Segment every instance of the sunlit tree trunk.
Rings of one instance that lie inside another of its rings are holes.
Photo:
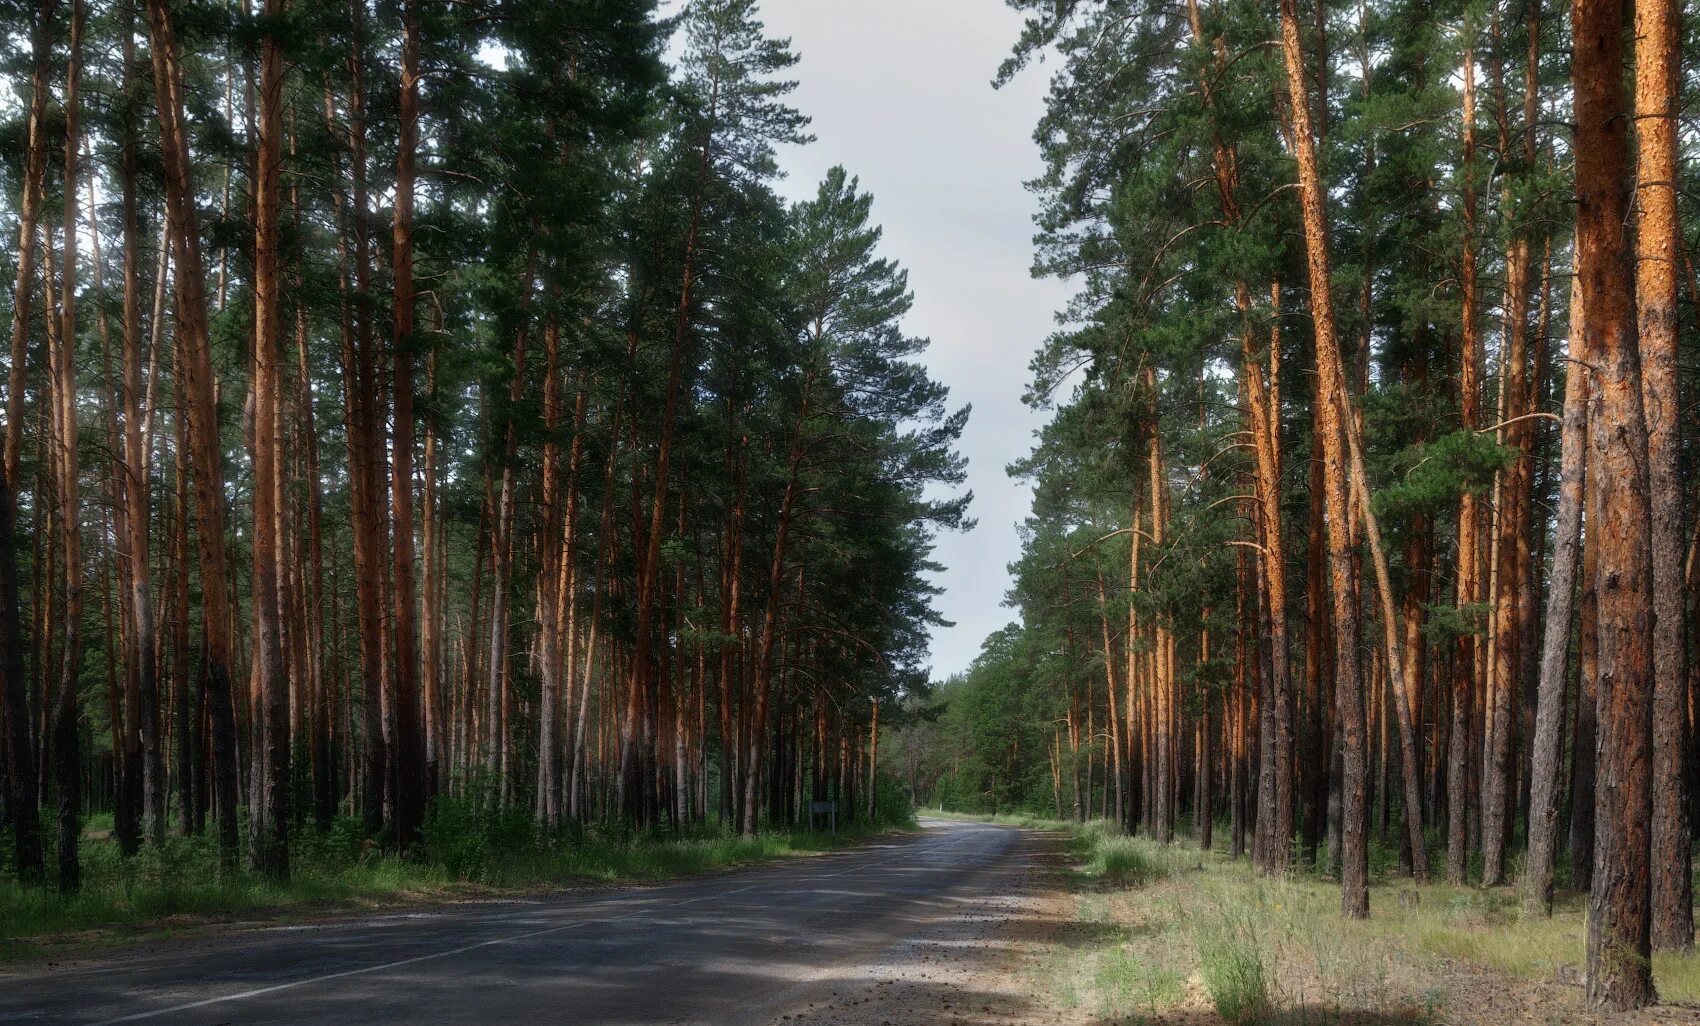
[[[1581,359],[1590,365],[1593,389],[1588,425],[1598,473],[1588,475],[1588,488],[1597,493],[1599,545],[1597,574],[1599,730],[1595,860],[1587,930],[1586,988],[1590,1004],[1607,1009],[1639,1008],[1654,999],[1650,968],[1650,858],[1652,807],[1653,577],[1646,434],[1633,303],[1635,269],[1626,229],[1629,219],[1629,110],[1624,98],[1623,5],[1601,0],[1577,0],[1572,9],[1574,52],[1572,67],[1576,125],[1577,281],[1583,297],[1583,320],[1574,330],[1581,343]]]
[[[1478,200],[1475,191],[1475,58],[1473,28],[1467,15],[1464,28],[1462,112],[1462,188],[1463,231],[1460,282],[1463,299],[1459,378],[1461,425],[1466,431],[1478,428],[1481,356],[1476,314],[1477,262],[1475,239]],[[1454,886],[1465,882],[1469,857],[1468,815],[1470,806],[1469,768],[1471,713],[1476,687],[1477,636],[1468,632],[1459,637],[1454,662],[1448,754],[1447,793],[1448,817],[1447,878]],[[1465,612],[1477,602],[1478,523],[1480,518],[1475,493],[1467,491],[1460,497],[1457,524],[1457,609]]]
[[[1358,649],[1359,622],[1350,535],[1347,456],[1344,433],[1352,426],[1344,422],[1349,414],[1334,323],[1325,191],[1311,127],[1308,88],[1294,0],[1280,0],[1281,30],[1298,166],[1319,384],[1323,409],[1321,438],[1336,642],[1336,685],[1339,692],[1343,738],[1342,913],[1351,919],[1368,916],[1367,814],[1367,769],[1363,685]]]
[[[1688,718],[1687,654],[1685,640],[1684,549],[1685,497],[1681,479],[1678,373],[1678,265],[1681,244],[1676,191],[1679,183],[1677,117],[1680,94],[1680,50],[1679,7],[1673,0],[1637,0],[1635,7],[1635,102],[1639,203],[1636,231],[1636,308],[1643,377],[1641,383],[1647,432],[1652,544],[1654,637],[1651,861],[1652,867],[1652,946],[1657,950],[1686,950],[1694,945],[1691,834],[1687,796]]]

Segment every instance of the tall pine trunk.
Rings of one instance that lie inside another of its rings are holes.
[[[415,167],[418,146],[420,25],[417,0],[405,0],[402,9],[403,31],[399,105],[400,127],[397,155],[392,255],[394,368],[392,450],[394,677],[395,748],[393,755],[396,843],[404,850],[415,841],[424,817],[425,764],[418,682],[418,662],[414,583],[413,464],[414,432],[413,389],[414,338],[413,231]]]
[[[204,679],[213,743],[213,782],[221,863],[232,866],[237,858],[238,839],[236,726],[231,701],[232,626],[226,566],[224,488],[216,390],[212,372],[200,235],[184,111],[183,76],[169,0],[147,0],[158,117],[160,121],[167,215],[176,272],[173,278],[182,403],[188,411],[188,439],[193,467],[197,514],[197,541],[201,566]]]
[[[1282,47],[1291,101],[1294,149],[1297,157],[1321,403],[1321,442],[1328,534],[1328,555],[1336,640],[1336,684],[1340,704],[1343,764],[1342,855],[1342,913],[1350,919],[1368,916],[1367,781],[1368,766],[1363,684],[1358,647],[1359,621],[1356,574],[1351,548],[1349,479],[1345,432],[1352,429],[1334,321],[1325,192],[1311,126],[1310,99],[1294,0],[1280,0]]]
[[[3,448],[0,452],[0,704],[0,740],[4,740],[7,818],[12,827],[18,878],[27,883],[39,881],[45,873],[39,824],[39,780],[35,737],[28,698],[29,684],[25,662],[16,543],[18,483],[23,432],[23,394],[26,377],[29,315],[33,293],[39,203],[46,153],[43,122],[48,94],[48,48],[55,0],[40,0],[33,27],[31,99],[24,178],[19,212],[20,228],[11,328],[11,342]]]
[[[1462,309],[1459,383],[1461,427],[1473,431],[1478,427],[1481,359],[1476,313],[1477,263],[1475,236],[1478,204],[1475,189],[1475,56],[1472,24],[1467,14],[1464,27],[1465,47],[1462,69],[1462,192],[1463,228],[1461,274]],[[1460,886],[1466,880],[1469,856],[1469,815],[1472,799],[1469,780],[1471,713],[1476,694],[1478,637],[1473,632],[1460,635],[1454,657],[1448,754],[1447,789],[1448,820],[1447,843],[1447,882]],[[1457,521],[1456,609],[1466,611],[1478,601],[1479,515],[1476,495],[1468,490],[1460,497]]]
[[[1623,5],[1612,0],[1578,0],[1572,7],[1574,50],[1572,69],[1576,119],[1577,281],[1582,293],[1583,319],[1575,330],[1594,382],[1589,435],[1598,473],[1588,475],[1588,488],[1597,494],[1599,547],[1597,574],[1599,743],[1595,856],[1586,945],[1586,989],[1590,1004],[1603,1009],[1632,1009],[1654,1000],[1650,968],[1650,856],[1652,807],[1653,577],[1646,434],[1633,306],[1634,263],[1626,231],[1630,210],[1628,152],[1629,111],[1623,95]]]
[[[61,308],[57,339],[50,339],[52,385],[50,399],[56,421],[55,437],[64,621],[59,673],[52,704],[52,748],[57,799],[59,890],[66,895],[80,888],[81,868],[78,849],[82,833],[81,812],[82,786],[78,704],[81,685],[81,631],[84,566],[82,561],[79,444],[76,367],[79,206],[77,197],[82,36],[86,14],[81,0],[73,0],[64,104],[65,122],[63,255],[58,289]]]
[[[281,425],[282,361],[279,240],[284,67],[279,39],[273,30],[262,43],[255,198],[253,438],[254,442],[253,539],[253,590],[257,717],[255,727],[258,804],[249,809],[251,863],[256,872],[283,881],[289,876],[288,844],[291,740],[289,679],[286,672],[285,607],[279,574],[283,563],[282,508],[285,498]],[[269,24],[276,25],[284,12],[284,0],[266,0],[264,11]]]
[[[1677,114],[1680,92],[1680,48],[1679,9],[1674,0],[1637,0],[1635,7],[1635,101],[1639,202],[1636,236],[1636,311],[1643,375],[1641,384],[1647,433],[1651,521],[1654,636],[1651,862],[1652,866],[1652,946],[1657,950],[1689,950],[1694,945],[1691,833],[1687,797],[1688,699],[1684,580],[1684,492],[1680,475],[1680,438],[1678,375],[1678,266],[1681,239],[1677,205],[1678,163]]]

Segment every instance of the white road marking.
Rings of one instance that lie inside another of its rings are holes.
[[[629,921],[657,912],[703,901],[730,897],[765,887],[766,883],[757,883],[730,891],[697,896],[654,908],[647,908],[626,915],[580,920],[558,926],[495,938],[450,949],[374,965],[366,966],[136,1013],[100,1021],[92,1026],[102,1026],[144,1020],[219,1004],[246,1000],[286,990],[399,968],[418,963],[452,957],[489,947],[533,939],[585,926]],[[786,889],[789,894],[813,881],[830,879],[912,858],[950,850],[985,832],[969,828],[959,837],[912,855],[898,856],[852,867],[838,872],[805,879]],[[951,869],[955,866],[916,866],[917,869]]]

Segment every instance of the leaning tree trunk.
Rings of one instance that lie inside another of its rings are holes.
[[[1567,373],[1561,446],[1559,506],[1541,657],[1535,733],[1533,740],[1527,858],[1522,880],[1525,913],[1533,916],[1550,915],[1553,895],[1552,875],[1556,848],[1566,666],[1575,600],[1585,482],[1588,386],[1586,366],[1575,362]]]
[[[1350,428],[1334,320],[1325,197],[1311,124],[1309,94],[1294,0],[1280,0],[1282,45],[1290,94],[1294,147],[1297,157],[1321,403],[1325,498],[1328,521],[1328,560],[1332,585],[1336,648],[1336,683],[1341,711],[1342,767],[1342,913],[1350,919],[1368,916],[1367,755],[1363,686],[1358,647],[1359,616],[1349,514],[1347,457],[1344,432]]]
[[[1410,847],[1413,878],[1419,885],[1427,883],[1427,860],[1422,818],[1420,767],[1416,742],[1416,729],[1403,652],[1385,552],[1382,545],[1379,525],[1372,509],[1368,483],[1356,427],[1348,423],[1346,430],[1351,476],[1369,547],[1381,605],[1385,648],[1400,748],[1406,840]],[[1342,380],[1337,387],[1339,396],[1343,398],[1348,394]]]

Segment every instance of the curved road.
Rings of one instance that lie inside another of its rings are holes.
[[[292,926],[250,929],[63,968],[0,972],[0,1023],[172,1023],[193,1024],[474,1023],[484,1026],[524,1022],[634,1024],[671,1023],[766,1023],[820,999],[930,925],[978,906],[1024,875],[1007,872],[1033,853],[1013,828],[931,820],[920,834],[862,846],[852,851],[653,887],[457,905]]]

